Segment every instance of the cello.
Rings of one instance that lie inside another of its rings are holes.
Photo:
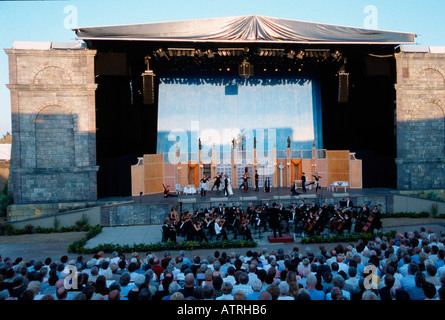
[[[372,213],[368,218],[367,222],[365,224],[362,229],[362,232],[365,233],[369,232],[370,227],[371,229],[372,222],[374,218],[374,214]]]

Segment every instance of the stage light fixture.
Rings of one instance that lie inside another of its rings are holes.
[[[295,56],[295,51],[291,50],[290,50],[287,55],[287,56],[289,59],[293,59]]]
[[[207,57],[210,58],[214,58],[214,54],[212,50],[211,51],[210,49],[206,51]]]
[[[337,50],[335,52],[331,53],[331,57],[336,61],[339,61],[342,57],[341,53]]]
[[[248,79],[249,77],[254,75],[254,69],[253,65],[248,62],[247,59],[244,59],[242,63],[238,66],[238,74],[243,77],[243,78]]]
[[[159,57],[161,57],[165,56],[165,54],[164,50],[160,48],[160,49],[157,50],[156,53]]]
[[[204,54],[201,49],[197,49],[199,50],[195,50],[195,54],[199,55],[197,56],[199,57],[203,57],[204,55]]]
[[[303,59],[303,58],[305,54],[306,53],[302,50],[300,50],[296,56],[298,59]]]

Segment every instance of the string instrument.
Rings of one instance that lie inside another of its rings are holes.
[[[338,215],[333,219],[335,220],[331,222],[330,227],[331,230],[337,230],[337,227],[341,219],[339,215]]]
[[[346,219],[343,219],[338,225],[336,229],[339,233],[343,228],[347,221]]]
[[[173,218],[173,219],[176,223],[180,221],[180,218],[176,210],[176,209],[173,208],[171,212],[171,218]]]
[[[306,231],[309,232],[311,232],[313,228],[314,228],[317,223],[317,219],[315,218],[313,218],[311,222]]]
[[[374,216],[372,213],[368,218],[367,222],[365,224],[362,229],[362,232],[366,233],[370,231],[369,230],[372,224],[373,218],[374,220]]]
[[[303,225],[303,230],[307,230],[307,229],[311,223],[311,221],[313,218],[311,213],[309,217],[308,216],[304,224]]]

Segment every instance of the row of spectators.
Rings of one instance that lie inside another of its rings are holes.
[[[431,230],[421,229],[417,231],[397,234],[394,238],[377,237],[372,241],[361,241],[346,245],[338,244],[327,250],[324,244],[319,245],[317,253],[308,247],[302,250],[295,246],[289,253],[281,249],[275,251],[267,249],[223,252],[216,251],[205,257],[197,255],[190,259],[183,250],[173,257],[169,251],[163,254],[147,253],[144,257],[135,252],[129,256],[116,252],[107,257],[102,251],[87,260],[80,256],[71,261],[66,254],[56,261],[49,257],[43,261],[4,258],[0,257],[0,299],[37,300],[247,300],[445,300],[444,234],[437,235]]]

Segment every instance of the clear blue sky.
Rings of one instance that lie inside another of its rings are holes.
[[[230,0],[222,1],[200,0],[145,0],[92,0],[62,1],[0,1],[0,48],[12,48],[12,41],[40,41],[71,42],[75,41],[75,34],[70,29],[73,23],[79,26],[93,26],[183,20],[218,17],[248,15],[252,14],[357,27],[365,27],[371,23],[377,23],[377,29],[394,31],[411,32],[418,34],[417,43],[424,46],[445,46],[445,0],[337,0],[333,1],[319,0]],[[10,101],[9,92],[5,85],[9,82],[8,60],[5,52],[1,49],[0,56],[0,138],[11,129]],[[370,5],[377,10],[377,20],[370,20],[370,12],[363,11]]]

